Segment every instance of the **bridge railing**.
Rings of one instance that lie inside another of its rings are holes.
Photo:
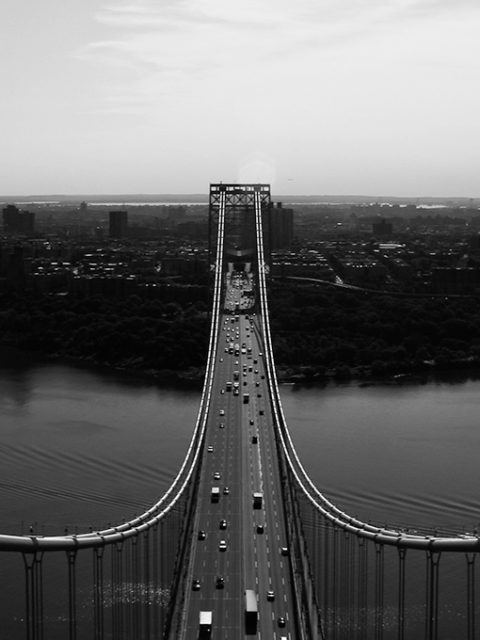
[[[285,486],[291,489],[284,498],[288,503],[293,495],[289,509],[292,520],[288,528],[291,534],[292,559],[296,575],[301,577],[299,615],[304,626],[308,629],[306,617],[310,616],[310,634],[325,638],[374,638],[411,639],[456,638],[473,640],[480,606],[475,596],[480,587],[476,563],[480,547],[479,536],[472,534],[453,535],[445,534],[420,535],[405,528],[379,527],[344,512],[318,490],[307,474],[295,450],[283,411],[275,370],[270,330],[264,266],[261,218],[257,205],[257,242],[259,257],[259,284],[263,340],[274,422],[277,429],[280,459],[286,478]],[[440,580],[440,566],[446,579]]]
[[[0,534],[0,564],[4,578],[0,588],[3,615],[2,630],[3,637],[25,637],[29,640],[70,640],[137,639],[145,640],[168,636],[171,625],[172,600],[181,593],[184,565],[182,561],[193,525],[191,515],[193,507],[213,381],[222,294],[222,264],[225,208],[220,197],[220,206],[212,315],[206,372],[197,419],[184,461],[166,493],[152,507],[133,519],[101,530],[69,535],[48,536]],[[22,612],[18,609],[18,599],[23,590],[24,603]],[[14,556],[20,557],[21,563],[15,564]],[[23,569],[23,580],[17,580]]]

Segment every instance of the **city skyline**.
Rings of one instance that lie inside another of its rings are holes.
[[[480,50],[476,33],[480,20],[480,8],[472,1],[426,0],[365,0],[356,3],[303,0],[288,4],[282,0],[240,3],[208,0],[155,3],[149,0],[109,3],[90,0],[73,6],[53,0],[31,5],[24,0],[4,3],[0,9],[0,33],[4,49],[0,64],[4,93],[0,108],[3,146],[0,194],[37,194],[206,193],[210,182],[268,182],[276,194],[384,194],[403,197],[479,197],[477,173],[480,163],[478,112],[480,93],[475,82]]]

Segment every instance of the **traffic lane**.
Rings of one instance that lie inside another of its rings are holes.
[[[260,407],[254,389],[254,375],[250,372],[247,376],[251,393],[249,417],[250,465],[250,477],[252,485],[252,491],[261,491],[264,497],[261,508],[253,509],[253,503],[251,503],[252,513],[250,532],[254,548],[255,589],[257,593],[259,612],[259,632],[266,637],[271,637],[272,631],[272,605],[266,599],[266,594],[271,585],[271,563],[268,545],[268,539],[258,529],[259,525],[264,527],[267,520],[266,514],[270,506],[268,485],[269,479],[265,476],[261,452],[262,442],[260,438],[255,444],[251,438],[258,429]]]
[[[242,542],[241,509],[241,463],[242,457],[239,453],[239,442],[243,433],[237,427],[242,422],[242,409],[239,397],[227,391],[229,398],[226,413],[226,425],[222,432],[226,443],[224,463],[224,477],[229,489],[229,495],[224,498],[224,506],[227,502],[231,507],[224,511],[228,531],[227,548],[225,552],[225,584],[224,601],[230,603],[224,612],[225,618],[222,622],[222,633],[233,629],[234,637],[238,637],[243,620],[243,597],[242,560],[243,555],[241,548]],[[228,378],[232,379],[233,368],[236,362],[235,356],[229,354],[229,373]],[[225,532],[219,529],[219,535]],[[222,637],[228,637],[225,633]]]
[[[260,632],[270,638],[275,627],[274,626],[275,612],[273,603],[267,600],[267,592],[275,589],[277,582],[272,575],[273,570],[271,550],[269,544],[270,537],[268,531],[271,526],[271,520],[268,516],[272,508],[271,491],[270,485],[271,479],[265,467],[265,458],[262,451],[265,446],[265,438],[259,438],[258,443],[252,446],[256,451],[263,495],[263,501],[262,508],[256,510],[253,535],[255,540],[258,604],[259,602],[259,620]],[[259,408],[255,399],[257,425],[262,420],[258,414]],[[258,526],[263,527],[260,531]]]
[[[259,441],[259,450],[263,475],[264,501],[263,517],[265,526],[263,534],[257,534],[257,538],[263,537],[263,541],[258,540],[258,553],[263,553],[267,559],[259,576],[260,584],[259,603],[261,612],[270,613],[272,629],[277,629],[279,615],[284,617],[288,628],[289,619],[291,618],[290,607],[293,602],[291,592],[290,565],[288,559],[281,555],[281,550],[286,544],[283,502],[280,484],[280,477],[276,454],[275,436],[269,410],[266,413],[265,400],[269,397],[265,378],[263,358],[259,356],[260,348],[255,332],[252,336],[252,350],[254,357],[254,381],[255,389],[254,394],[257,428],[260,434]],[[270,590],[274,591],[275,597],[272,602],[267,602],[267,592]],[[266,623],[265,632],[268,628],[268,616],[262,615],[262,620]]]
[[[279,616],[284,617],[286,621],[285,629],[289,629],[289,624],[293,617],[293,595],[291,583],[291,575],[289,558],[281,554],[281,549],[286,546],[286,537],[285,520],[282,491],[281,493],[280,475],[277,461],[275,437],[272,423],[268,417],[264,417],[264,447],[262,448],[263,468],[269,480],[266,484],[270,506],[266,513],[267,521],[265,531],[271,570],[271,582],[275,595],[274,617],[273,621],[276,625]]]
[[[230,506],[236,502],[230,495],[224,497],[222,493],[218,503],[211,503],[211,487],[226,481],[231,485],[230,490],[238,493],[238,481],[233,464],[233,450],[237,449],[235,441],[235,429],[219,429],[218,421],[225,417],[225,423],[237,424],[238,420],[238,402],[233,402],[222,394],[215,395],[221,383],[221,376],[216,376],[212,388],[212,407],[207,424],[207,442],[213,446],[213,453],[207,453],[202,470],[200,491],[202,496],[199,500],[198,528],[204,528],[207,538],[203,541],[196,541],[194,551],[193,576],[199,576],[201,583],[200,591],[192,593],[203,594],[197,598],[197,607],[189,607],[192,612],[188,625],[190,631],[198,632],[198,617],[200,609],[212,610],[217,621],[230,629],[230,622],[226,622],[225,618],[237,621],[237,627],[231,633],[238,633],[239,607],[239,586],[241,582],[241,569],[238,559],[242,555],[235,551],[239,541],[229,532],[235,529],[235,517],[238,521],[238,503],[236,508],[237,514]],[[220,512],[226,520],[233,524],[233,529],[228,532],[219,530]],[[216,577],[228,572],[226,589],[216,589]],[[230,604],[225,608],[222,600],[218,601],[217,591],[227,592],[221,594],[229,599]],[[230,358],[222,363],[221,370],[231,369],[232,363]],[[224,553],[217,548],[223,538],[227,543],[227,549]],[[230,598],[230,583],[235,585]],[[221,475],[217,481],[213,476],[217,472]],[[231,509],[224,509],[227,500]],[[225,416],[220,416],[220,408],[225,412]],[[225,562],[218,554],[227,556]],[[218,508],[223,504],[223,511]]]
[[[200,521],[206,534],[205,540],[197,542],[194,574],[200,577],[202,585],[201,589],[203,593],[201,599],[202,607],[207,610],[212,610],[217,621],[223,628],[225,623],[225,615],[232,621],[239,618],[239,586],[241,582],[241,559],[239,536],[238,498],[231,495],[236,488],[232,487],[232,492],[227,496],[221,495],[218,503],[213,503],[204,497],[202,503],[203,510]],[[222,576],[225,580],[225,589],[216,589],[216,578]],[[219,597],[223,599],[228,598],[229,602],[227,610],[217,602]],[[226,529],[220,529],[220,523],[224,518],[228,523]],[[220,543],[223,539],[226,544],[226,551],[220,550]],[[210,600],[214,597],[214,603]],[[195,624],[195,615],[193,620]]]

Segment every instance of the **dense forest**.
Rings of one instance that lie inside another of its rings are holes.
[[[2,344],[51,357],[74,359],[119,368],[138,373],[149,373],[173,382],[183,379],[202,379],[208,345],[209,323],[209,306],[207,288],[198,286],[166,286],[159,298],[146,300],[134,295],[123,299],[97,296],[84,298],[61,295],[38,296],[4,295],[0,298],[0,334]]]
[[[332,375],[337,377],[362,376],[380,376],[429,370],[433,367],[440,369],[478,366],[480,362],[480,306],[477,298],[412,297],[406,298],[349,291],[335,288],[303,287],[277,284],[270,289],[269,302],[272,332],[277,365],[294,371],[300,368],[306,377]]]
[[[480,359],[480,308],[477,298],[397,298],[386,295],[374,295],[336,289],[275,283],[269,289],[269,302],[276,363],[281,378],[373,377],[445,368],[479,367]],[[200,382],[203,377],[208,344],[210,303],[205,286],[166,286],[157,299],[143,299],[136,295],[122,299],[99,297],[82,298],[65,295],[35,295],[3,294],[0,298],[0,340],[3,345],[14,346],[29,352],[56,358],[67,358],[120,368],[136,373],[147,373],[172,382],[186,380]]]

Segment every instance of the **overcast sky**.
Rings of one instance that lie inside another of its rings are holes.
[[[270,182],[275,194],[352,194],[420,196],[480,196],[480,4],[479,0],[194,0],[111,0],[1,0],[0,9],[0,148],[0,194],[206,193],[210,182]]]

